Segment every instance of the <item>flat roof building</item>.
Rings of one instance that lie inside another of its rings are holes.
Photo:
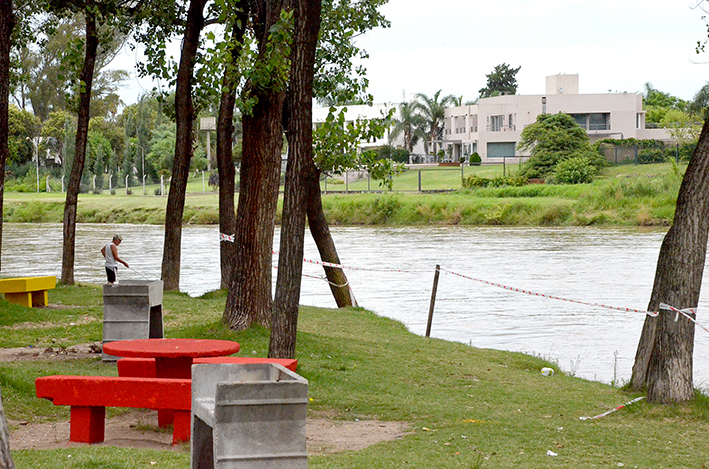
[[[506,95],[479,99],[477,104],[446,108],[444,138],[440,143],[446,150],[446,158],[458,162],[462,156],[467,160],[472,153],[478,152],[483,162],[501,162],[509,157],[513,161],[528,155],[516,149],[523,128],[535,122],[540,113],[555,114],[561,112],[571,115],[588,133],[592,141],[608,138],[625,139],[625,138],[671,140],[669,134],[663,129],[647,129],[645,125],[645,114],[642,95],[633,93],[579,94],[579,74],[562,74],[546,77],[546,93],[538,95]]]

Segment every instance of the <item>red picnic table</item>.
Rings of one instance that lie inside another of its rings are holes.
[[[225,340],[177,338],[155,338],[151,339],[143,339],[116,341],[104,344],[103,351],[107,354],[124,357],[155,358],[156,378],[173,379],[191,379],[191,368],[194,358],[205,357],[217,357],[230,355],[239,351],[240,347],[239,343]],[[159,427],[166,427],[174,422],[174,412],[170,410],[158,410],[158,423]]]
[[[156,358],[156,378],[168,378],[191,379],[191,368],[194,358],[203,357],[214,357],[230,355],[239,351],[240,347],[239,343],[225,340],[174,338],[156,338],[152,339],[144,339],[117,341],[106,343],[103,347],[104,352],[111,355],[126,357]]]

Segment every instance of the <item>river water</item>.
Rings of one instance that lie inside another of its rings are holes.
[[[425,334],[435,266],[460,275],[443,272],[440,276],[431,336],[480,347],[525,352],[556,361],[563,370],[587,379],[621,383],[629,379],[644,314],[572,303],[515,292],[482,283],[480,280],[572,300],[644,310],[649,301],[659,249],[665,229],[607,228],[407,227],[401,228],[333,227],[332,231],[343,265],[360,269],[346,271],[359,305],[402,322],[415,334]],[[100,249],[117,232],[124,238],[118,253],[134,270],[119,269],[119,279],[159,279],[164,233],[163,226],[131,225],[79,224],[76,231],[75,281],[100,284],[106,280]],[[3,228],[2,276],[61,275],[62,228],[60,224],[7,224]],[[194,296],[220,287],[218,226],[190,226],[183,228],[180,290]],[[327,283],[321,279],[321,266],[305,263],[301,297],[301,304],[335,307]],[[705,388],[709,383],[709,333],[697,328],[695,343],[695,386]],[[319,259],[313,241],[306,235],[305,258]],[[705,280],[698,319],[703,322],[702,307],[709,299]]]

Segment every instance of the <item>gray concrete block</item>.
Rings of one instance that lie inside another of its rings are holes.
[[[103,343],[121,340],[156,338],[163,338],[162,298],[163,284],[161,280],[152,281],[142,280],[122,280],[119,284],[103,285],[104,312],[103,321]],[[102,353],[103,361],[116,361],[118,357]]]
[[[192,366],[192,438],[191,445],[193,469],[264,469],[269,468],[298,469],[307,468],[307,454],[305,429],[308,383],[304,378],[278,364],[205,364]]]

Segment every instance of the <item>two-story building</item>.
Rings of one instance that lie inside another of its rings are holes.
[[[542,95],[506,95],[480,99],[476,104],[447,108],[445,114],[445,135],[441,143],[446,150],[446,157],[457,162],[462,156],[466,160],[476,151],[484,162],[516,162],[521,157],[529,156],[516,149],[523,128],[535,122],[539,114],[553,114],[561,112],[571,115],[577,123],[586,129],[592,141],[607,138],[624,138],[672,140],[664,129],[645,129],[645,112],[642,107],[642,94],[629,93],[579,94],[579,76],[575,74],[564,74],[546,77],[546,93]]]

